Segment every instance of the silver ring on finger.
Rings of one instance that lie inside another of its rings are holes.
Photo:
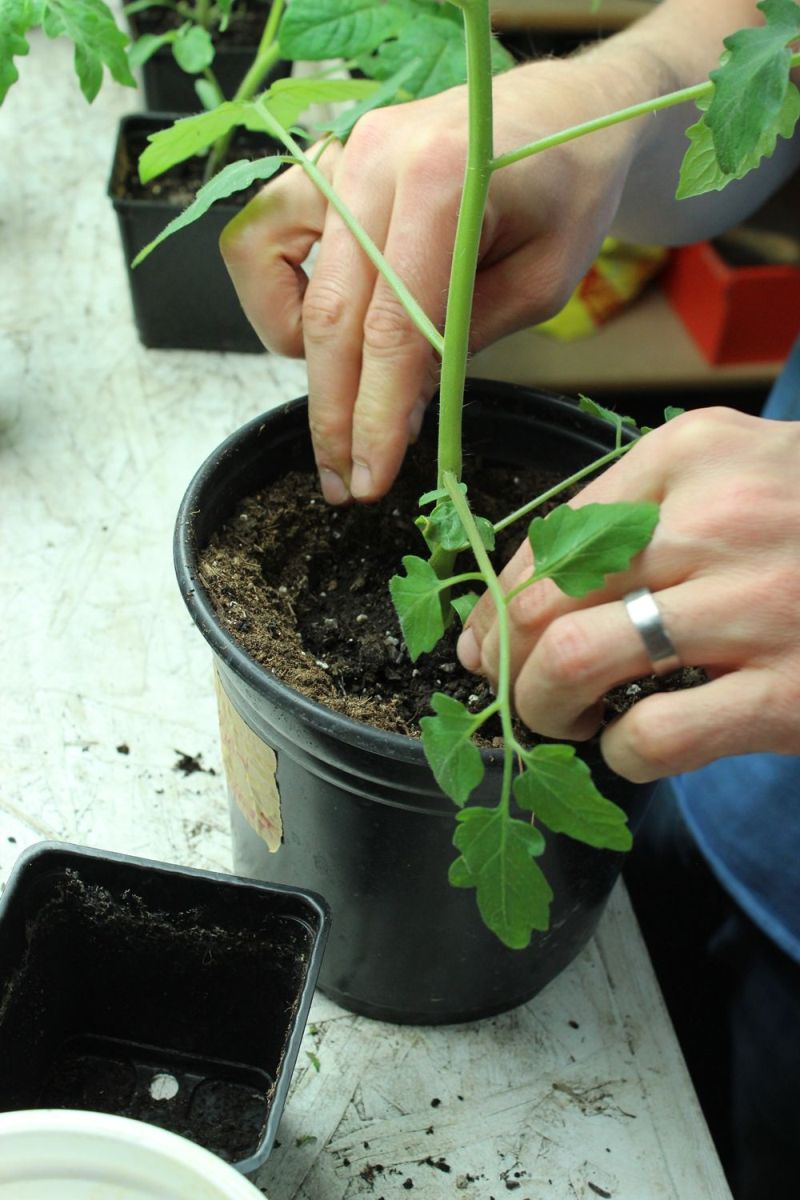
[[[626,595],[623,599],[629,618],[639,634],[651,663],[653,673],[660,676],[669,674],[677,670],[681,664],[673,643],[665,627],[663,617],[655,598],[649,589],[641,588]]]

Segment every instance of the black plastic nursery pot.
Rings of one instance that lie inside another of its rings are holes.
[[[263,2],[235,5],[226,33],[214,37],[213,72],[225,98],[231,100],[255,58],[261,36],[271,5]],[[150,111],[189,113],[200,112],[202,107],[195,89],[195,76],[188,74],[180,68],[169,45],[163,45],[141,67],[142,83],[147,107]],[[155,6],[137,13],[130,13],[127,18],[132,37],[136,40],[144,35],[159,35],[179,26],[184,18],[179,13]],[[290,63],[279,61],[263,82],[264,88],[276,79],[287,76],[292,68]]]
[[[147,135],[171,125],[177,114],[137,114],[121,119],[108,190],[117,216],[136,326],[140,340],[147,348],[250,352],[264,352],[263,346],[244,315],[219,250],[218,240],[224,227],[241,209],[243,200],[220,201],[194,223],[171,236],[134,270],[129,264],[192,199],[189,195],[176,202],[157,179],[144,194],[129,195],[125,180],[135,174],[139,156],[147,144]],[[269,140],[247,134],[257,155],[271,153]]]
[[[90,1109],[149,1122],[201,1144],[247,1174],[259,1168],[272,1148],[303,1033],[328,930],[329,914],[325,902],[306,891],[58,843],[41,843],[20,856],[0,902],[0,1111],[35,1108]]]
[[[175,551],[178,580],[190,613],[214,651],[219,687],[221,733],[229,790],[236,870],[255,877],[310,887],[327,897],[333,916],[332,933],[319,979],[319,988],[343,1006],[366,1015],[395,1022],[436,1023],[465,1021],[498,1013],[530,999],[570,962],[593,934],[625,855],[591,848],[560,835],[549,835],[541,865],[555,893],[550,929],[523,951],[508,950],[482,924],[473,892],[449,886],[446,872],[453,857],[454,805],[437,787],[418,740],[363,725],[305,698],[254,662],[221,626],[199,579],[199,554],[244,498],[288,470],[312,464],[305,398],[255,419],[223,443],[201,467],[185,495],[177,521]],[[563,465],[565,475],[612,446],[611,426],[581,413],[571,401],[507,385],[470,381],[464,415],[467,450],[495,461],[522,466],[536,462]],[[612,774],[593,746],[578,749],[591,765],[600,790],[627,810],[634,826],[650,793]],[[482,751],[488,770],[472,801],[494,804],[499,791],[500,763],[490,751]]]

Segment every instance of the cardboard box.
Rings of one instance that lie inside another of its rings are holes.
[[[675,253],[664,277],[664,291],[708,362],[720,364],[782,360],[786,356],[800,331],[800,267],[779,265],[732,267],[709,241],[680,248]]]

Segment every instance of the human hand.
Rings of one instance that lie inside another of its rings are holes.
[[[245,312],[269,350],[308,358],[310,428],[324,496],[332,503],[378,499],[392,483],[409,441],[415,439],[438,376],[434,353],[341,221],[300,167],[293,167],[265,188],[224,231],[221,248]],[[471,336],[472,350],[557,312],[592,261],[612,219],[623,183],[634,132],[622,125],[497,171],[492,182],[482,241]],[[466,90],[457,88],[431,98],[370,113],[359,121],[345,147],[333,143],[322,155],[319,167],[437,326],[442,325],[466,148]],[[515,69],[495,80],[495,153],[500,153],[605,111],[614,95],[607,66],[552,60]],[[301,267],[316,241],[320,248],[310,281]],[[623,76],[615,70],[612,80],[619,93]]]
[[[611,577],[604,588],[578,601],[565,596],[548,580],[528,587],[509,604],[515,706],[521,719],[538,733],[559,739],[585,740],[600,730],[603,696],[616,685],[649,674],[652,668],[640,636],[620,600],[642,586],[655,593],[665,626],[683,664],[705,667],[710,681],[690,690],[656,693],[636,704],[601,733],[601,748],[606,761],[619,775],[641,782],[695,769],[725,755],[764,751],[800,754],[800,554],[799,423],[763,420],[717,407],[688,413],[645,436],[627,455],[584,489],[571,503],[654,500],[662,506],[653,540],[625,572]],[[458,643],[463,666],[496,679],[498,643],[493,605],[487,594],[476,606]],[[527,539],[500,575],[506,592],[531,573],[531,549]]]

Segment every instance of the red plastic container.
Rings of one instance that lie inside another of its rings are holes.
[[[666,295],[706,359],[711,363],[722,364],[781,360],[787,355],[800,330],[800,267],[779,265],[733,267],[726,262],[710,242],[702,242],[680,248],[674,255],[663,282]]]

